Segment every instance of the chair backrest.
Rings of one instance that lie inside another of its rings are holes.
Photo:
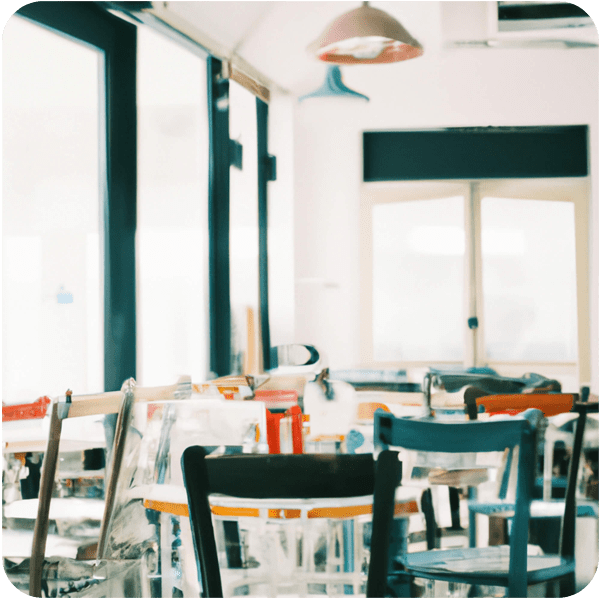
[[[561,529],[561,535],[559,547],[561,555],[566,558],[574,558],[575,550],[575,536],[576,502],[575,493],[577,485],[577,479],[583,443],[585,426],[588,414],[598,413],[598,401],[592,402],[576,402],[573,409],[578,415],[573,443],[572,454],[568,472],[567,483],[567,488],[565,496],[565,511]]]
[[[535,439],[537,427],[543,415],[539,410],[531,409],[515,417],[511,417],[481,421],[444,422],[429,418],[423,419],[397,418],[390,414],[377,411],[375,417],[374,443],[384,448],[392,446],[414,451],[438,453],[478,453],[499,452],[518,447],[517,483],[512,533],[510,540],[509,579],[516,579],[526,574],[527,548],[531,500],[535,473]]]
[[[476,397],[475,401],[478,410],[484,409],[486,413],[493,414],[516,414],[530,408],[534,408],[540,410],[546,417],[553,416],[563,413],[570,412],[578,398],[578,394],[566,393],[529,393],[525,394],[499,394]],[[465,394],[465,400],[467,403],[467,397]]]
[[[193,446],[183,451],[182,467],[187,495],[199,577],[203,597],[219,597],[223,595],[214,533],[208,496],[215,493],[244,498],[338,498],[374,495],[370,559],[367,583],[367,597],[381,597],[385,596],[388,561],[388,538],[393,516],[395,490],[399,480],[401,468],[396,452],[386,451],[380,453],[376,464],[371,454],[353,455],[319,454],[287,455],[263,455],[249,454],[211,457],[201,446]]]
[[[375,439],[383,446],[397,446],[410,450],[433,452],[463,453],[468,452],[494,452],[520,445],[530,437],[533,439],[533,433],[542,414],[540,410],[532,409],[522,413],[522,418],[513,418],[479,421],[445,421],[433,419],[396,418],[392,414],[381,411],[375,412]]]

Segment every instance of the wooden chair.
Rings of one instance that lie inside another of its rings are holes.
[[[467,548],[410,553],[396,558],[397,565],[410,576],[473,585],[487,585],[507,587],[509,597],[526,597],[528,585],[567,578],[567,587],[574,593],[574,553],[569,551],[570,531],[566,526],[562,555],[527,557],[527,550],[531,501],[535,472],[535,435],[543,413],[533,408],[517,416],[483,421],[441,422],[430,419],[400,419],[386,413],[376,413],[375,438],[384,447],[399,447],[410,451],[459,454],[497,452],[518,448],[516,497],[512,507],[514,511],[512,531],[508,545],[482,548]],[[569,500],[565,505],[565,524],[574,521],[574,502]]]
[[[252,499],[339,498],[369,495],[374,495],[371,543],[366,592],[367,597],[381,597],[385,596],[388,567],[388,539],[393,517],[395,491],[401,470],[396,452],[382,451],[376,463],[370,454],[352,455],[318,454],[288,455],[235,455],[212,457],[200,445],[185,449],[182,459],[182,468],[187,492],[190,520],[196,554],[198,574],[203,597],[224,597],[208,496],[215,493]]]

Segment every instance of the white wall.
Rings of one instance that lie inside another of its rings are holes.
[[[350,87],[371,97],[370,103],[335,100],[313,100],[298,104],[295,113],[295,201],[296,341],[310,341],[326,351],[333,368],[359,365],[359,234],[360,230],[359,211],[361,176],[361,134],[362,130],[472,126],[506,126],[590,124],[592,134],[592,157],[593,199],[590,218],[593,242],[590,264],[591,280],[593,391],[598,392],[598,305],[597,300],[598,276],[598,152],[597,145],[598,109],[598,49],[490,49],[432,50],[428,56],[427,47],[424,57],[398,64],[348,67],[343,69],[344,82]]]

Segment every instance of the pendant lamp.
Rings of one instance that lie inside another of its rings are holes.
[[[340,67],[337,65],[329,65],[327,71],[325,80],[321,87],[314,91],[299,98],[299,102],[309,98],[326,97],[344,97],[369,101],[369,97],[352,90],[343,84]]]
[[[363,2],[362,6],[344,14],[333,21],[319,38],[307,48],[322,61],[340,64],[377,64],[397,62],[417,57],[423,55],[423,47],[407,31],[401,24],[384,11],[370,7],[368,2]]]

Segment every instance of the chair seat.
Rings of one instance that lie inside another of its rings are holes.
[[[503,545],[483,548],[464,548],[411,553],[401,557],[397,557],[395,561],[397,566],[402,567],[413,576],[438,579],[476,584],[485,581],[493,585],[508,586],[509,547]],[[528,556],[527,563],[527,583],[532,584],[563,576],[574,571],[574,561],[569,561],[557,555]]]

